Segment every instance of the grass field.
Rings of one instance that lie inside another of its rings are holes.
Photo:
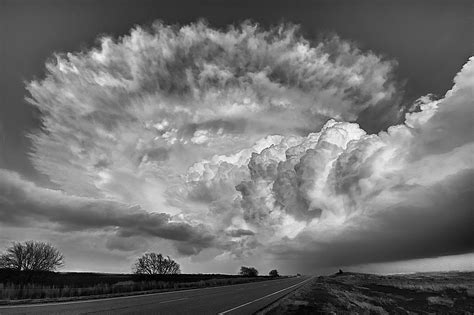
[[[367,274],[348,273],[316,278],[308,285],[290,295],[273,308],[267,311],[267,314],[410,314],[419,313],[423,314],[431,313],[440,314],[474,314],[474,272],[450,272],[446,273],[421,273],[401,275],[388,275],[384,276]]]
[[[157,292],[167,290],[172,290],[236,284],[270,279],[270,277],[264,276],[250,278],[234,275],[208,274],[151,275],[111,274],[83,273],[20,272],[8,270],[0,270],[0,304],[8,304],[20,300],[27,302],[42,300],[68,300],[79,297],[124,295],[139,292]]]

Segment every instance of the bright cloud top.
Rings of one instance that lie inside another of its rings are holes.
[[[403,123],[378,134],[368,134],[354,122],[361,113],[391,106],[392,112],[398,112],[396,83],[391,79],[394,63],[369,52],[362,52],[351,44],[336,37],[319,43],[311,43],[299,35],[295,27],[286,26],[265,30],[248,23],[222,32],[199,23],[179,28],[155,23],[150,30],[138,28],[118,40],[103,37],[100,47],[87,51],[57,56],[55,61],[47,64],[48,73],[45,79],[29,83],[31,102],[41,110],[44,128],[31,136],[34,144],[32,159],[38,170],[50,177],[65,193],[47,191],[58,199],[72,198],[82,204],[97,204],[97,212],[86,206],[67,211],[71,216],[75,210],[94,217],[117,208],[119,221],[101,223],[102,228],[118,227],[120,238],[142,235],[171,239],[182,254],[197,254],[204,248],[215,248],[214,256],[252,257],[257,253],[283,259],[290,252],[308,270],[318,265],[345,264],[474,251],[467,227],[474,224],[468,204],[474,172],[472,118],[473,111],[474,59],[470,60],[456,77],[454,87],[439,101],[426,96],[416,102]],[[22,190],[22,179],[9,175],[9,185],[26,194],[42,193],[40,187]],[[440,235],[445,239],[437,249],[419,250]],[[61,225],[56,211],[44,209],[44,216]],[[412,220],[424,220],[425,232],[421,233]],[[381,244],[389,249],[392,243],[393,253],[380,254]],[[147,217],[158,224],[145,223]]]
[[[395,95],[395,86],[390,80],[393,62],[385,61],[372,53],[363,53],[349,43],[336,38],[314,45],[298,35],[295,27],[283,26],[266,31],[250,23],[224,31],[214,30],[201,23],[180,28],[167,26],[157,23],[149,31],[138,28],[117,41],[107,37],[102,39],[100,48],[79,53],[56,56],[56,61],[47,64],[48,74],[44,80],[32,82],[28,87],[32,97],[31,101],[43,112],[44,133],[32,135],[35,145],[33,160],[38,168],[66,190],[86,195],[103,195],[140,203],[147,199],[151,201],[143,206],[150,208],[153,204],[164,205],[151,196],[164,189],[159,183],[173,175],[181,174],[192,163],[216,153],[227,153],[250,146],[261,137],[270,134],[304,134],[318,129],[329,117],[353,121],[362,110],[388,101]],[[134,185],[132,193],[127,187],[135,180],[140,186],[145,180],[149,182],[139,188]],[[75,181],[69,180],[73,172]]]

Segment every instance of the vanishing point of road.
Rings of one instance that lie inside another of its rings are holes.
[[[131,296],[89,300],[55,303],[8,306],[0,306],[0,314],[120,314],[248,314],[252,314],[275,301],[309,281],[311,277],[295,277],[234,285],[177,291]]]

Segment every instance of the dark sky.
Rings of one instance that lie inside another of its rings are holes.
[[[103,1],[75,0],[62,1],[54,0],[2,0],[0,4],[1,42],[0,127],[3,144],[9,150],[0,152],[0,167],[17,170],[28,176],[38,179],[38,175],[30,164],[27,156],[29,142],[25,135],[30,130],[39,126],[38,113],[24,101],[25,91],[24,82],[43,75],[45,61],[55,52],[76,51],[95,44],[98,35],[103,34],[118,36],[126,33],[135,25],[149,24],[157,18],[167,23],[188,23],[204,17],[212,26],[221,27],[247,19],[255,21],[265,26],[285,21],[301,24],[303,33],[309,38],[315,38],[323,32],[334,32],[346,39],[354,40],[364,49],[369,49],[399,62],[397,74],[400,81],[406,80],[405,98],[407,102],[427,93],[434,93],[441,96],[450,88],[452,78],[473,52],[474,10],[473,1],[315,1],[250,1],[218,0],[194,1],[174,0],[170,1],[126,0]]]

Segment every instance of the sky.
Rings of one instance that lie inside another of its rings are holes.
[[[262,272],[276,268],[283,273],[322,273],[344,268],[381,273],[460,269],[474,270],[473,204],[474,176],[474,7],[470,1],[181,1],[47,1],[3,0],[0,5],[0,70],[0,250],[15,241],[35,239],[51,242],[66,254],[66,271],[129,272],[134,259],[149,250],[172,256],[181,264],[183,272],[236,272],[241,265],[253,265]]]

